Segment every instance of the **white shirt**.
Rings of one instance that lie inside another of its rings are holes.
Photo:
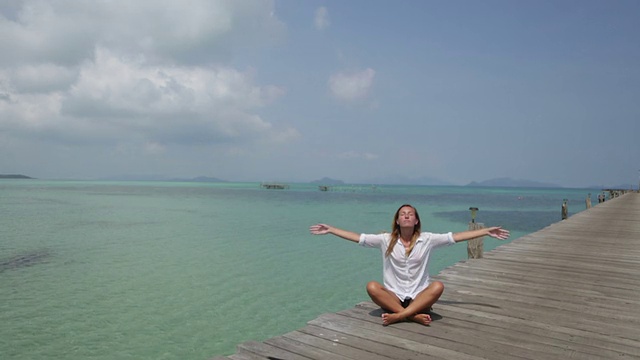
[[[430,279],[428,265],[431,254],[431,250],[440,247],[455,244],[452,233],[440,234],[422,232],[418,238],[414,247],[409,256],[405,255],[405,247],[399,239],[389,256],[385,256],[386,251],[390,242],[390,233],[376,234],[361,234],[359,244],[366,247],[376,247],[381,249],[383,260],[383,278],[384,286],[395,293],[401,301],[407,297],[414,298],[429,285]]]

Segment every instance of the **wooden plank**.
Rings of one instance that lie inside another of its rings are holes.
[[[446,317],[447,321],[441,324],[436,320],[433,326],[418,330],[431,338],[437,336],[436,332],[442,327],[449,339],[460,339],[460,341],[466,341],[471,345],[477,345],[479,350],[487,344],[489,348],[498,346],[502,350],[505,343],[515,349],[525,347],[534,351],[531,355],[540,354],[569,357],[579,355],[579,359],[598,359],[616,357],[640,352],[637,348],[621,346],[615,349],[610,349],[608,341],[605,346],[597,346],[592,344],[590,339],[582,342],[574,336],[570,336],[557,331],[550,327],[533,332],[531,326],[523,326],[523,323],[511,323],[493,319],[488,320],[471,316],[460,316],[446,310],[437,312],[438,316]],[[360,306],[343,312],[357,316],[357,312],[363,315],[376,308],[375,304],[371,304],[368,308]],[[469,334],[480,334],[482,335],[469,338]],[[408,328],[413,324],[406,324]],[[495,358],[492,354],[489,358]],[[523,355],[523,351],[518,354]]]
[[[577,298],[596,299],[600,298],[607,299],[615,298],[617,293],[619,297],[623,298],[625,304],[629,302],[629,305],[636,303],[640,304],[640,299],[633,298],[637,291],[626,289],[618,289],[612,294],[613,288],[605,286],[595,286],[589,282],[580,283],[582,282],[573,281],[569,278],[565,281],[556,278],[534,277],[528,277],[524,274],[502,273],[497,274],[493,272],[481,271],[477,271],[460,272],[449,272],[439,275],[437,279],[442,280],[446,280],[448,287],[457,284],[464,287],[480,287],[493,288],[508,292],[516,292],[544,298],[549,294],[562,293],[570,293]],[[573,287],[567,289],[567,283],[573,284]]]
[[[640,343],[631,341],[624,343],[617,343],[610,337],[590,332],[581,332],[575,329],[564,328],[553,324],[536,323],[519,321],[521,319],[515,319],[506,317],[496,318],[483,317],[476,314],[470,314],[465,312],[453,311],[446,307],[438,307],[438,313],[442,316],[455,323],[455,320],[462,320],[474,323],[486,324],[496,326],[506,330],[520,333],[520,336],[529,338],[532,335],[536,335],[553,338],[567,344],[573,344],[578,343],[587,348],[584,350],[601,356],[602,352],[598,350],[590,350],[591,347],[602,349],[620,354],[626,354],[630,356],[640,356]]]
[[[335,314],[325,314],[310,322],[309,324],[338,332],[357,336],[375,343],[386,345],[383,347],[379,347],[377,351],[382,355],[392,357],[397,353],[397,348],[405,349],[419,354],[418,359],[422,358],[435,359],[452,359],[457,360],[466,359],[470,360],[472,359],[477,360],[480,358],[471,354],[463,352],[464,349],[455,347],[449,340],[443,347],[443,342],[432,342],[428,343],[424,341],[424,337],[420,336],[416,337],[414,333],[407,332],[399,329],[389,327],[385,328],[381,325],[359,320],[349,318]]]
[[[246,353],[256,355],[260,358],[285,359],[290,360],[308,360],[308,358],[301,356],[297,354],[274,346],[259,342],[250,341],[242,344],[238,345],[238,350],[242,353]]]
[[[633,356],[639,356],[640,348],[640,342],[600,333],[596,333],[562,326],[558,324],[529,321],[508,316],[461,308],[461,307],[446,305],[440,305],[437,310],[445,314],[452,313],[459,313],[453,316],[463,317],[468,316],[476,319],[486,319],[479,321],[500,322],[508,323],[523,329],[527,329],[532,332],[540,331],[552,333],[556,336],[569,336],[570,339],[583,339],[582,342],[592,344],[600,344],[599,347],[610,349]]]
[[[607,296],[606,292],[595,291],[588,289],[574,289],[570,292],[566,292],[566,288],[562,288],[562,284],[549,284],[548,288],[544,288],[543,285],[529,284],[524,285],[519,283],[476,278],[472,281],[459,276],[448,276],[440,279],[445,281],[445,293],[456,292],[462,294],[472,294],[476,291],[497,293],[503,296],[516,296],[529,303],[536,301],[560,302],[559,307],[581,308],[586,307],[596,307],[599,315],[603,316],[636,322],[640,321],[640,299],[630,299],[626,297]],[[636,296],[629,291],[629,296]],[[548,298],[553,295],[553,299]]]
[[[571,274],[571,276],[592,277],[597,277],[601,276],[618,281],[631,284],[640,284],[640,278],[634,276],[633,271],[639,267],[631,265],[627,267],[622,262],[620,267],[613,265],[617,263],[610,263],[607,265],[599,265],[588,262],[584,263],[573,261],[568,256],[564,261],[560,260],[546,259],[534,259],[522,256],[518,257],[509,257],[505,255],[499,258],[489,256],[484,258],[466,262],[466,264],[481,268],[492,268],[498,270],[510,270],[518,272],[536,271],[543,272],[556,272],[559,274]]]
[[[344,360],[349,359],[342,355],[332,352],[297,341],[295,334],[289,334],[289,336],[283,336],[270,339],[264,342],[265,343],[302,356],[307,358],[320,360],[324,359],[331,360]]]
[[[560,249],[550,246],[546,244],[543,249],[538,249],[531,246],[524,248],[518,248],[511,246],[505,246],[499,251],[493,252],[488,255],[490,259],[509,256],[518,257],[524,257],[541,261],[571,261],[582,264],[592,264],[602,266],[611,267],[614,263],[617,269],[627,269],[632,270],[640,264],[640,259],[635,255],[629,254],[630,250],[622,251],[609,251],[608,253],[602,252],[595,254],[584,252],[570,251],[570,249]],[[636,254],[640,255],[640,251]]]
[[[445,299],[458,306],[475,310],[493,313],[510,313],[519,318],[530,321],[537,321],[554,323],[587,331],[596,332],[600,332],[634,340],[640,340],[640,333],[637,325],[621,322],[609,321],[604,317],[592,315],[588,312],[562,311],[545,304],[536,304],[518,303],[507,300],[498,301],[481,296],[459,296],[448,294]]]
[[[355,331],[378,343],[404,348],[419,353],[418,359],[430,356],[446,359],[473,359],[484,358],[478,354],[479,349],[469,343],[472,339],[466,339],[462,341],[450,339],[446,334],[438,333],[424,334],[416,331],[426,327],[416,324],[401,323],[386,327],[382,327],[379,316],[366,315],[365,319],[359,317],[352,313],[351,316],[342,316],[342,314],[326,314],[317,319],[322,321],[320,325],[325,328],[330,328],[338,332],[351,326],[356,327],[345,331],[351,332]],[[494,351],[487,346],[487,351],[491,353],[490,359],[506,359],[523,358],[534,359],[533,354],[528,358],[514,353],[509,354],[505,352],[500,353]],[[393,350],[389,355],[395,354],[397,350]],[[408,329],[402,325],[411,325]]]
[[[284,335],[288,337],[311,346],[317,347],[327,351],[342,355],[347,358],[355,359],[387,360],[395,358],[401,354],[403,358],[409,359],[416,354],[409,352],[403,349],[399,349],[393,352],[392,356],[381,355],[389,349],[381,350],[382,346],[378,343],[367,341],[349,334],[335,332],[330,330],[310,325],[309,325],[304,328],[294,332]]]
[[[557,339],[544,336],[528,334],[526,336],[516,331],[502,329],[494,324],[484,324],[465,321],[447,319],[448,322],[438,323],[428,327],[418,327],[411,323],[394,324],[394,326],[409,329],[423,335],[426,341],[439,337],[445,337],[449,340],[456,341],[471,346],[476,355],[492,359],[503,358],[509,359],[516,355],[527,358],[536,359],[547,356],[562,356],[569,357],[579,353],[581,359],[588,359],[599,360],[601,351],[596,355],[581,352],[570,348],[568,343]],[[339,313],[356,317],[367,317],[368,309],[356,308]]]
[[[412,323],[406,322],[394,324],[382,329],[393,333],[400,337],[414,339],[434,345],[452,349],[469,355],[492,359],[535,359],[540,357],[533,352],[524,352],[518,347],[511,344],[506,344],[497,347],[495,343],[486,341],[481,337],[466,333],[463,337],[455,336],[451,328],[433,325],[427,327]],[[378,313],[382,313],[379,308],[375,310],[377,316],[371,316],[371,309],[363,309],[361,306],[351,309],[339,312],[339,314],[353,318],[371,322],[380,328],[381,321]]]
[[[266,357],[260,355],[248,352],[244,352],[242,349],[238,348],[236,353],[229,356],[228,357],[232,360],[264,360],[265,358]]]
[[[519,291],[519,288],[501,291],[500,287],[477,283],[471,284],[466,283],[447,278],[446,286],[445,290],[447,294],[451,294],[477,296],[481,296],[498,300],[506,300],[514,302],[523,303],[528,305],[534,302],[544,302],[546,306],[552,307],[558,310],[583,313],[596,303],[602,306],[595,312],[589,315],[603,317],[612,320],[626,321],[632,323],[640,324],[640,308],[619,301],[617,304],[609,298],[603,297],[599,299],[592,297],[586,299],[573,293],[560,290],[543,291],[539,292],[526,290]]]
[[[567,267],[563,268],[558,267],[538,266],[530,264],[524,265],[515,261],[494,261],[487,258],[483,258],[481,263],[463,263],[454,267],[445,269],[441,274],[445,275],[450,272],[459,273],[467,271],[467,273],[476,272],[484,270],[492,273],[503,274],[518,274],[534,280],[544,280],[549,281],[551,276],[553,280],[560,281],[575,281],[587,284],[588,283],[606,285],[615,288],[620,288],[625,289],[631,287],[639,287],[640,285],[638,281],[632,278],[627,278],[622,276],[618,277],[608,272],[599,273],[595,272],[587,273]]]
[[[570,270],[560,269],[554,270],[529,267],[527,270],[518,268],[510,269],[502,265],[492,267],[488,264],[470,267],[465,265],[452,269],[448,269],[442,272],[436,278],[444,278],[451,274],[461,276],[468,276],[472,278],[488,279],[492,278],[499,279],[519,278],[527,283],[538,284],[560,284],[565,283],[574,284],[573,287],[598,289],[602,286],[606,288],[636,290],[640,288],[635,280],[628,280],[621,276],[616,278],[609,275],[600,275],[596,274],[586,275]]]

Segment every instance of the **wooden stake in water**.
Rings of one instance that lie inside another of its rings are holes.
[[[470,240],[467,242],[468,258],[473,259],[478,259],[483,257],[483,237],[479,237]],[[471,210],[471,221],[468,228],[470,230],[476,230],[484,228],[484,224],[475,222],[476,213],[479,209],[475,207],[470,207],[469,210]]]

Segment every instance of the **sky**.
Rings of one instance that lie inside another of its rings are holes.
[[[504,177],[550,183],[568,187],[639,185],[640,165],[640,0],[495,1],[363,0],[342,1],[220,0],[95,0],[1,0],[0,5],[0,174],[21,174],[44,179],[98,179],[120,176],[194,177],[207,176],[230,181],[275,181],[308,182],[327,177],[351,183],[421,182],[426,178],[456,185]]]

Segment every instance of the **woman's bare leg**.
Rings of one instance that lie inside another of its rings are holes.
[[[421,312],[426,311],[440,298],[445,286],[438,280],[432,283],[416,297],[406,309],[402,307],[401,303],[396,295],[377,282],[372,281],[367,284],[367,291],[372,301],[387,311],[392,313],[382,315],[383,325],[387,325],[407,319],[427,326],[431,321],[431,317],[427,314]]]
[[[426,289],[419,293],[413,301],[405,308],[400,307],[400,311],[396,311],[388,309],[394,312],[390,314],[383,314],[383,325],[387,325],[407,319],[427,326],[431,321],[430,315],[421,313],[421,312],[429,310],[432,305],[440,298],[444,290],[444,285],[439,281],[433,281]]]
[[[395,313],[403,310],[400,299],[391,291],[387,289],[381,284],[375,281],[370,281],[367,285],[366,289],[368,294],[373,302],[375,303],[385,310],[390,311]]]

